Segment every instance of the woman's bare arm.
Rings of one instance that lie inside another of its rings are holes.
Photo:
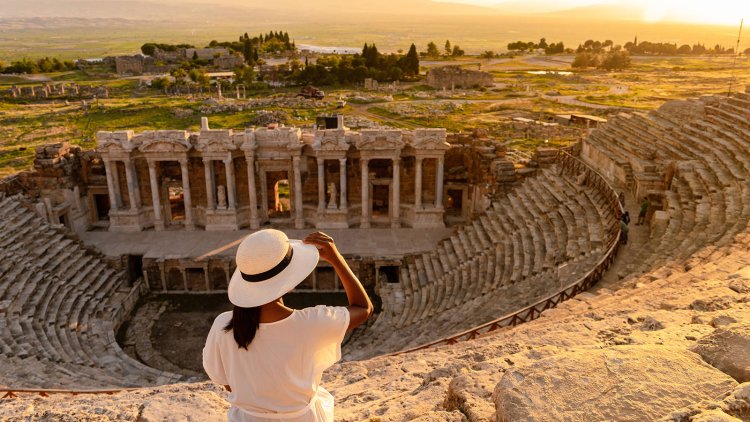
[[[318,248],[321,258],[332,265],[338,276],[345,290],[349,303],[350,322],[347,330],[351,330],[362,324],[373,312],[373,306],[364,288],[344,259],[338,251],[332,238],[324,233],[320,232],[315,232],[304,238],[304,243],[312,244]]]

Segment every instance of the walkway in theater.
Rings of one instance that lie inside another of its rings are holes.
[[[621,288],[623,283],[623,274],[630,274],[639,263],[636,258],[636,254],[638,250],[650,241],[650,231],[648,225],[636,225],[640,208],[640,202],[628,191],[626,191],[625,208],[630,214],[631,218],[631,222],[629,226],[629,239],[627,245],[621,245],[616,258],[609,270],[605,273],[602,279],[591,291],[596,292],[601,289],[617,290]]]
[[[215,255],[233,256],[240,241],[253,231],[246,230],[234,231],[202,231],[168,230],[166,231],[123,232],[87,232],[79,235],[85,244],[95,247],[107,256],[140,255],[149,258],[164,258],[171,259],[209,257]],[[380,257],[400,257],[405,254],[420,253],[433,250],[441,239],[449,237],[452,233],[453,229],[372,228],[368,229],[350,228],[348,229],[329,229],[321,230],[333,237],[341,253],[347,256]],[[291,238],[301,239],[316,229],[281,229]]]

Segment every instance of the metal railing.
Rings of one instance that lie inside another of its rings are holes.
[[[607,240],[608,248],[603,257],[597,262],[595,266],[579,279],[557,292],[532,305],[470,329],[429,343],[385,355],[394,356],[434,347],[455,344],[461,341],[471,340],[504,327],[512,327],[538,318],[545,310],[553,308],[562,302],[594,286],[613,263],[620,245],[620,232],[619,217],[624,211],[618,198],[618,194],[602,175],[582,161],[565,151],[559,150],[558,161],[562,172],[580,177],[581,185],[592,186],[603,194],[613,216],[613,225],[606,231],[609,236]]]

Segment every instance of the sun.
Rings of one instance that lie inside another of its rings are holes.
[[[699,0],[662,0],[648,2],[644,11],[644,20],[653,21],[663,13],[660,20],[677,21],[695,23],[727,25],[738,25],[743,18],[747,20],[750,16],[750,3],[746,0],[715,0],[711,1]]]

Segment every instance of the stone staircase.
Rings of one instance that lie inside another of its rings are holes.
[[[747,182],[750,172],[750,121],[746,118],[750,112],[750,94],[737,93],[730,97],[704,97],[699,100],[683,101],[682,105],[690,109],[690,113],[685,115],[673,112],[674,107],[664,108],[648,113],[620,113],[586,139],[588,146],[612,157],[626,171],[630,168],[648,168],[663,177],[670,165],[675,171],[664,193],[664,210],[668,216],[666,227],[657,229],[648,243],[638,251],[627,271],[620,273],[619,277],[632,277],[664,265],[678,268],[686,258],[693,256],[699,250],[707,254],[706,244],[713,248],[731,244],[750,219],[750,186]],[[623,188],[632,189],[634,185],[630,182]]]
[[[139,296],[140,283],[128,287],[124,274],[113,269],[97,254],[86,249],[62,229],[52,227],[15,197],[0,199],[0,281],[0,349],[3,361],[0,367],[0,383],[17,388],[31,387],[84,388],[155,385],[179,381],[179,376],[150,368],[132,359],[122,352],[115,339],[115,332]]]
[[[345,347],[346,359],[360,359],[417,346],[469,329],[536,302],[578,279],[602,257],[612,240],[607,230],[616,224],[616,217],[607,206],[604,193],[590,187],[581,187],[575,181],[575,175],[565,173],[559,165],[539,171],[505,196],[495,201],[488,210],[470,223],[460,227],[450,238],[443,241],[430,253],[406,257],[401,267],[399,283],[381,285],[380,292],[384,308],[373,325],[354,334]]]

